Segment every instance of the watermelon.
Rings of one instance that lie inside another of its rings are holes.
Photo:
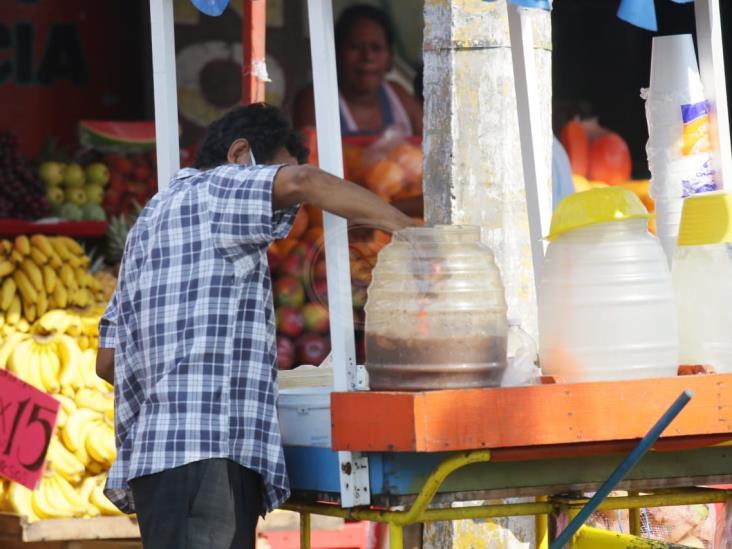
[[[141,152],[155,149],[155,127],[153,121],[119,121],[81,120],[79,124],[79,138],[82,146],[104,152]]]

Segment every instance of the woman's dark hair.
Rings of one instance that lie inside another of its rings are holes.
[[[198,152],[194,165],[197,169],[212,168],[227,163],[227,156],[229,148],[236,139],[243,138],[247,139],[257,163],[265,164],[271,162],[279,150],[284,148],[301,163],[307,163],[308,151],[299,135],[281,109],[265,103],[256,103],[245,106],[238,106],[208,126],[207,132]]]
[[[339,51],[351,33],[353,27],[360,21],[365,19],[374,22],[382,28],[384,32],[389,50],[392,51],[395,39],[395,34],[393,26],[387,14],[382,10],[374,6],[365,4],[356,4],[345,9],[338,18],[335,25],[334,34],[336,51]]]

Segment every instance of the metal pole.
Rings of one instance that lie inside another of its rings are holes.
[[[558,537],[550,546],[551,549],[562,549],[612,490],[653,445],[663,432],[692,398],[693,393],[688,389],[683,392],[658,421],[614,471],[585,506],[576,515]]]
[[[243,53],[242,68],[242,104],[248,104],[265,100],[266,67],[265,63],[266,55],[266,0],[244,0],[242,20],[243,29],[242,44]]]
[[[339,177],[343,177],[343,164],[341,139],[332,5],[330,0],[308,0],[311,51],[319,163],[321,168]],[[346,219],[324,212],[324,234],[325,238],[328,299],[334,380],[334,389],[339,392],[357,389],[357,376],[347,226]],[[341,504],[345,507],[370,504],[370,495],[367,459],[354,452],[338,452],[341,493]]]
[[[157,167],[157,179],[158,189],[162,190],[168,186],[170,180],[180,167],[180,161],[176,74],[176,64],[174,32],[173,0],[150,0],[151,34],[153,65],[154,102],[155,118]]]

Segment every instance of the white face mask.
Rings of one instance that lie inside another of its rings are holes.
[[[251,148],[249,149],[250,161],[250,165],[252,166],[256,166],[257,164]]]

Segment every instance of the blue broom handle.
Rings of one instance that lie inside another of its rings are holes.
[[[657,422],[613,472],[610,476],[601,486],[595,494],[571,521],[554,542],[550,545],[550,549],[562,549],[607,496],[641,458],[647,453],[663,432],[688,403],[693,396],[693,392],[686,388]]]

